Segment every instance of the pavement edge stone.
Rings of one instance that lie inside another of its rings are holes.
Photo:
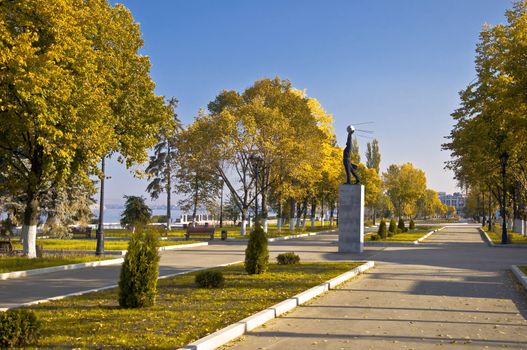
[[[527,276],[521,271],[517,265],[513,265],[512,264],[511,269],[513,273],[524,288],[527,292]]]

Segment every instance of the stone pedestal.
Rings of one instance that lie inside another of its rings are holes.
[[[342,184],[339,188],[339,210],[338,223],[339,227],[338,244],[338,253],[360,253],[363,251],[364,239],[364,186],[359,184],[355,185]]]

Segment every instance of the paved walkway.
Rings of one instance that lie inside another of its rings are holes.
[[[424,245],[413,247],[392,247],[375,251],[368,248],[363,255],[347,257],[376,260],[376,267],[365,275],[280,318],[268,323],[231,344],[229,350],[254,349],[436,349],[464,348],[469,349],[527,349],[527,295],[514,281],[508,269],[511,264],[527,263],[527,249],[501,248],[491,248],[483,243],[475,227],[450,227],[431,236]]]

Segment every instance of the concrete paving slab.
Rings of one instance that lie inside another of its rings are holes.
[[[527,256],[516,249],[493,249],[483,244],[476,227],[466,226],[451,226],[433,235],[423,244],[416,247],[392,247],[372,253],[377,267],[358,279],[344,285],[341,289],[332,291],[312,302],[251,332],[226,348],[234,350],[249,349],[431,349],[437,348],[454,349],[499,349],[504,348],[527,349],[527,295],[512,277],[508,269],[511,264],[527,264]]]

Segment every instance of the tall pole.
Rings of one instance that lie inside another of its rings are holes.
[[[101,183],[100,188],[99,214],[98,229],[97,227],[96,236],[97,243],[96,246],[96,255],[100,256],[104,254],[104,232],[103,228],[104,210],[104,193],[105,171],[105,156],[102,156],[102,162],[101,169],[102,175],[100,179]]]
[[[224,182],[225,181],[221,180],[221,185],[222,183],[221,190],[220,208],[220,228],[223,228],[223,196],[224,186]]]
[[[508,158],[508,154],[506,152],[501,155],[502,177],[502,203],[501,207],[502,225],[502,235],[501,244],[507,244],[508,239],[507,234],[506,211],[506,166]]]
[[[259,166],[257,159],[255,162],[255,223],[259,222],[258,221],[258,164]]]

